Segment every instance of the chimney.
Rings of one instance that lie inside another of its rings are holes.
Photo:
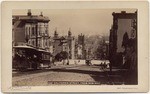
[[[28,11],[27,15],[30,16],[32,15],[31,10],[32,9],[28,9]]]
[[[40,16],[44,17],[43,16],[43,13],[41,12]]]
[[[121,13],[126,13],[126,11],[121,11]]]
[[[68,34],[69,38],[72,34],[71,33],[71,28],[69,28]]]

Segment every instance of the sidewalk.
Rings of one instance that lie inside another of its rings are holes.
[[[86,60],[74,60],[70,59],[69,61],[69,65],[86,65]],[[103,64],[105,62],[107,64],[109,64],[109,61],[107,60],[91,60],[92,65],[96,65]],[[62,65],[64,63],[62,62],[55,62],[54,64],[58,65]]]

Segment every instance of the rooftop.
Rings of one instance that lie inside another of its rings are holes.
[[[27,15],[14,15],[12,16],[14,21],[17,20],[22,20],[31,22],[34,21],[48,22],[50,21],[48,17],[44,16],[43,17],[42,11],[40,15],[32,15],[30,8],[27,13]]]
[[[33,21],[43,21],[41,22],[45,21],[43,22],[49,22],[50,21],[48,17],[35,15],[30,16],[24,15],[13,15],[13,19],[16,20],[20,20]]]

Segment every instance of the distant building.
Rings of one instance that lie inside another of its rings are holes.
[[[53,55],[55,56],[59,53],[63,51],[67,52],[68,54],[69,52],[69,59],[74,59],[75,57],[75,52],[74,54],[75,48],[75,40],[73,36],[72,35],[70,30],[68,31],[68,35],[66,36],[59,36],[57,32],[57,29],[54,33],[53,42]]]
[[[104,58],[108,60],[109,56],[109,41],[105,41],[103,50],[104,54]]]
[[[79,36],[78,34],[78,40],[76,40],[75,50],[76,58],[79,59],[85,59],[86,58],[86,54],[85,43],[85,37],[86,36],[82,35],[82,32]]]
[[[98,46],[96,50],[95,57],[96,55],[95,59],[106,60],[108,60],[109,52],[109,42],[103,35],[100,41],[99,39],[99,41]]]

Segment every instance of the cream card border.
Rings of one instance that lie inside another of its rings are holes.
[[[1,66],[2,72],[2,91],[5,92],[147,92],[149,88],[148,85],[149,84],[148,77],[148,65],[149,67],[148,58],[148,53],[149,55],[148,46],[148,39],[149,35],[148,28],[148,2],[142,1],[119,1],[94,1],[96,2],[88,1],[74,1],[70,2],[60,1],[56,2],[50,1],[52,2],[45,1],[41,2],[39,1],[37,2],[32,1],[28,2],[2,2],[2,35],[1,33],[2,44],[1,49],[2,47],[2,68]],[[97,86],[99,85],[89,86],[84,85],[58,86],[42,86],[20,87],[14,88],[10,85],[12,85],[12,10],[15,9],[110,9],[114,8],[134,8],[138,9],[138,85],[103,85]]]

